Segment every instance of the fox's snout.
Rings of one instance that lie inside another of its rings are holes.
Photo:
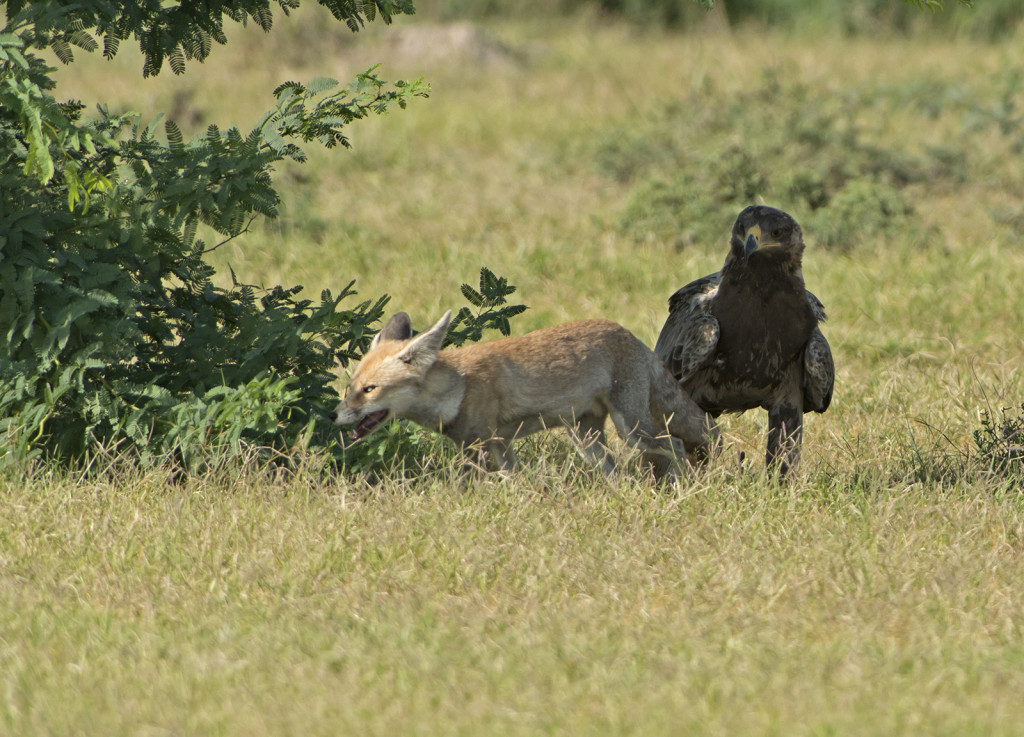
[[[337,426],[341,426],[356,423],[364,413],[357,409],[348,406],[344,400],[332,410],[327,415],[331,422]]]
[[[355,423],[359,418],[359,413],[346,405],[346,399],[339,403],[326,415],[332,423],[337,426],[341,426]]]
[[[336,409],[327,414],[329,418],[335,426],[356,425],[347,435],[353,440],[357,440],[368,435],[387,420],[391,414],[390,410],[386,408],[371,411],[367,411],[366,407],[354,408],[347,405],[344,399]]]

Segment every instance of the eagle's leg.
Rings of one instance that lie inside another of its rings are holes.
[[[777,472],[782,479],[795,470],[799,464],[802,435],[803,412],[799,403],[786,403],[777,404],[769,409],[768,436],[766,463],[769,472]]]

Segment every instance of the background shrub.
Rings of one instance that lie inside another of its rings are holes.
[[[872,102],[853,91],[838,91],[789,80],[784,70],[773,69],[725,106],[708,107],[701,104],[708,91],[697,91],[684,101],[671,103],[639,125],[606,136],[595,156],[602,171],[619,180],[633,182],[633,192],[618,224],[638,239],[668,239],[682,246],[695,241],[707,242],[720,238],[732,222],[728,218],[753,201],[763,200],[793,212],[826,246],[847,249],[864,240],[878,239],[915,225],[914,210],[905,188],[937,174],[931,155],[889,146],[870,113]],[[709,213],[724,213],[722,221],[707,217]]]
[[[1001,409],[998,417],[988,411],[982,411],[980,426],[972,434],[979,460],[983,466],[1000,475],[1010,478],[1020,478],[1024,471],[1024,403],[1018,407]]]
[[[1024,17],[1024,6],[1015,0],[990,0],[975,3],[968,0],[906,0],[902,2],[887,0],[817,0],[810,2],[803,0],[554,0],[547,2],[540,0],[423,0],[417,4],[422,14],[442,20],[493,17],[525,18],[591,13],[610,18],[622,18],[638,25],[671,28],[699,28],[709,8],[723,15],[729,26],[753,25],[849,35],[905,34],[926,29],[931,33],[963,34],[977,39],[996,40],[1013,36]]]

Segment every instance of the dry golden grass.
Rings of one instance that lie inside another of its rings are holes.
[[[755,478],[717,472],[680,494],[653,494],[640,483],[607,484],[540,461],[514,481],[491,479],[459,489],[440,481],[359,489],[344,482],[281,481],[260,474],[210,477],[170,488],[160,476],[125,474],[112,481],[4,481],[2,605],[4,678],[3,723],[10,734],[340,734],[534,734],[540,732],[612,734],[964,734],[1013,734],[1020,722],[1022,677],[1020,560],[1024,518],[1018,498],[965,490],[937,493],[921,486],[883,491],[843,486],[774,491]]]

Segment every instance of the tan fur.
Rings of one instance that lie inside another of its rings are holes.
[[[564,424],[583,454],[611,474],[614,464],[602,430],[609,414],[620,436],[639,447],[658,475],[674,475],[676,467],[692,453],[703,454],[714,441],[711,421],[673,379],[656,355],[626,329],[611,321],[591,320],[569,323],[511,338],[440,351],[451,315],[448,311],[430,330],[408,339],[408,316],[399,312],[385,327],[359,365],[342,401],[330,416],[338,426],[357,423],[356,436],[366,435],[389,417],[401,417],[446,434],[462,446],[477,445],[481,450],[482,462],[503,469],[514,469],[515,457],[509,444],[514,438]]]

